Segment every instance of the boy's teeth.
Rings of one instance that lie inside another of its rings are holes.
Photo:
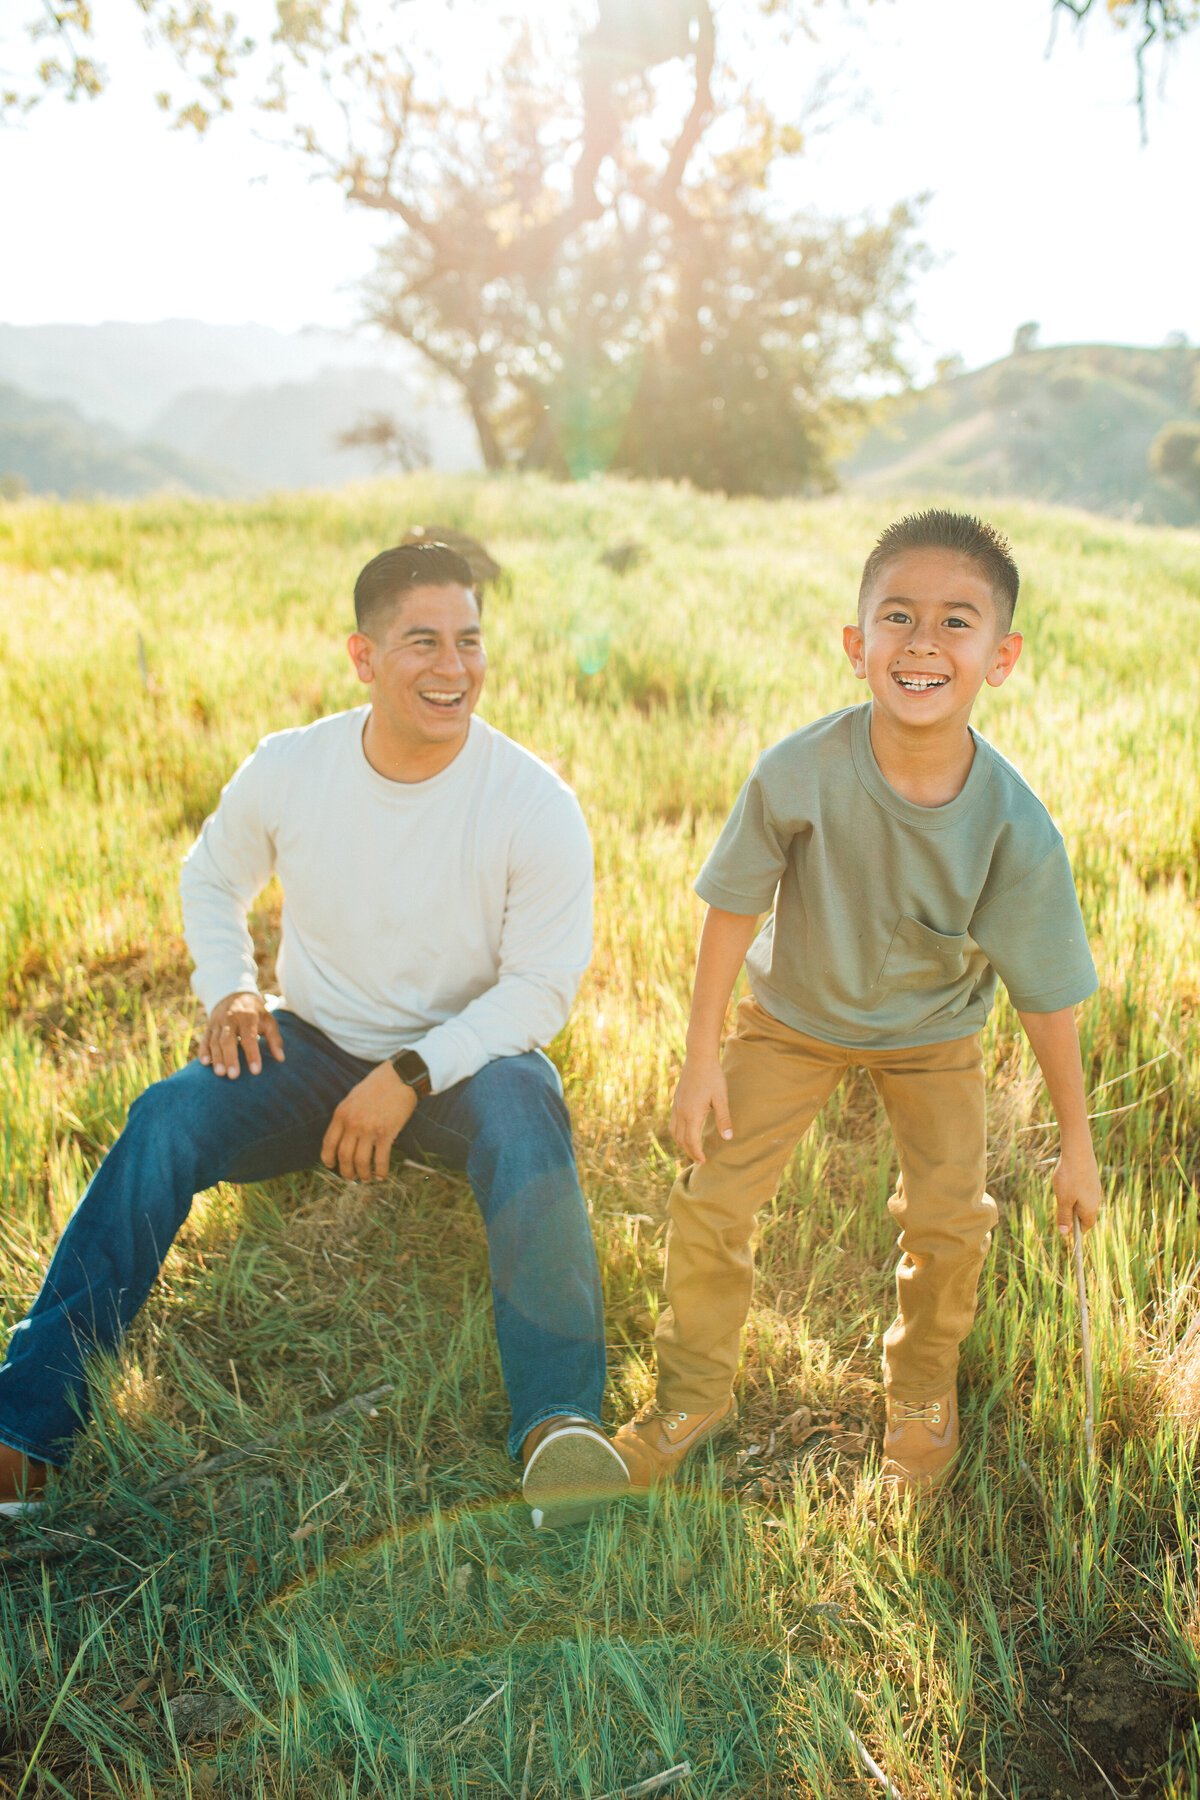
[[[901,685],[919,691],[923,691],[929,688],[944,685],[947,678],[942,676],[930,677],[922,677],[898,675],[897,679]]]

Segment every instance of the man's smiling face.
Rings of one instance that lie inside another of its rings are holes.
[[[857,675],[866,680],[877,708],[900,729],[965,724],[982,684],[1001,685],[1015,664],[1022,642],[1020,634],[1005,630],[999,601],[987,576],[973,561],[942,547],[903,551],[886,564],[862,603],[860,624],[844,627],[844,646]]]
[[[391,743],[410,752],[451,745],[464,739],[483,684],[486,666],[478,604],[473,592],[463,586],[420,586],[406,592],[392,610],[381,615],[378,637],[356,632],[350,639],[350,652],[360,679],[370,684],[373,710]]]

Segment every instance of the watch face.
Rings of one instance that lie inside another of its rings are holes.
[[[412,1050],[406,1050],[394,1059],[394,1066],[403,1081],[414,1088],[419,1094],[430,1092],[430,1079],[427,1066],[418,1053]]]

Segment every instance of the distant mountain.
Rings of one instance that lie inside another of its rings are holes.
[[[311,380],[253,387],[234,394],[209,388],[180,393],[153,421],[152,436],[180,451],[238,471],[256,488],[338,485],[379,471],[379,457],[367,448],[340,448],[337,437],[369,417],[385,414],[401,420],[423,444],[434,467],[465,470],[480,464],[474,429],[461,413],[424,398],[411,379],[375,367],[352,369],[323,369]]]
[[[193,320],[167,320],[148,323],[108,322],[97,325],[55,324],[32,326],[0,325],[0,379],[39,397],[62,399],[88,415],[105,420],[136,434],[144,434],[154,418],[179,394],[190,389],[211,388],[238,391],[264,384],[309,380],[327,366],[361,366],[366,360],[393,373],[412,373],[418,380],[422,366],[416,352],[402,342],[315,330],[287,334],[262,325],[215,325]]]
[[[206,494],[234,495],[247,491],[245,479],[163,444],[134,440],[112,426],[86,420],[72,405],[35,398],[9,385],[0,385],[0,478],[16,478],[12,485],[40,494],[134,497],[169,487]]]
[[[187,319],[145,324],[0,326],[0,424],[0,473],[22,478],[34,492],[136,495],[171,485],[202,493],[245,494],[277,487],[336,485],[378,472],[380,460],[369,448],[339,448],[338,435],[382,413],[401,419],[425,446],[433,467],[455,470],[477,468],[481,463],[475,431],[453,386],[424,367],[415,351],[403,343],[319,331],[285,334],[260,325],[216,326]]]
[[[974,372],[951,375],[932,386],[885,403],[877,425],[840,470],[853,489],[894,493],[938,492],[974,501],[1003,496],[1032,498],[1140,520],[1181,525],[1200,524],[1200,504],[1150,471],[1148,447],[1164,423],[1195,417],[1200,353],[1184,346],[1147,349],[1117,346],[1080,345],[1022,351]]]

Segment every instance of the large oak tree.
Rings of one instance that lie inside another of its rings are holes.
[[[189,86],[161,101],[179,122],[203,131],[257,78],[257,97],[353,203],[388,214],[398,227],[367,292],[370,317],[408,340],[462,389],[490,469],[517,463],[577,475],[608,466],[731,490],[788,491],[831,483],[831,461],[863,377],[897,374],[896,341],[917,248],[910,211],[898,207],[886,221],[855,225],[799,215],[780,200],[779,171],[803,149],[804,117],[766,101],[772,58],[804,60],[792,37],[806,22],[802,0],[605,0],[503,9],[486,0],[282,0],[225,12],[207,0],[136,0],[151,32],[171,50]],[[87,52],[94,28],[88,0],[53,0],[40,34],[49,46],[32,88],[7,95],[10,107],[57,87],[71,97],[100,91],[105,73]],[[1152,39],[1177,35],[1195,18],[1195,0],[1116,0],[1107,16],[1134,26],[1139,61]],[[1082,18],[1094,0],[1052,0]]]

